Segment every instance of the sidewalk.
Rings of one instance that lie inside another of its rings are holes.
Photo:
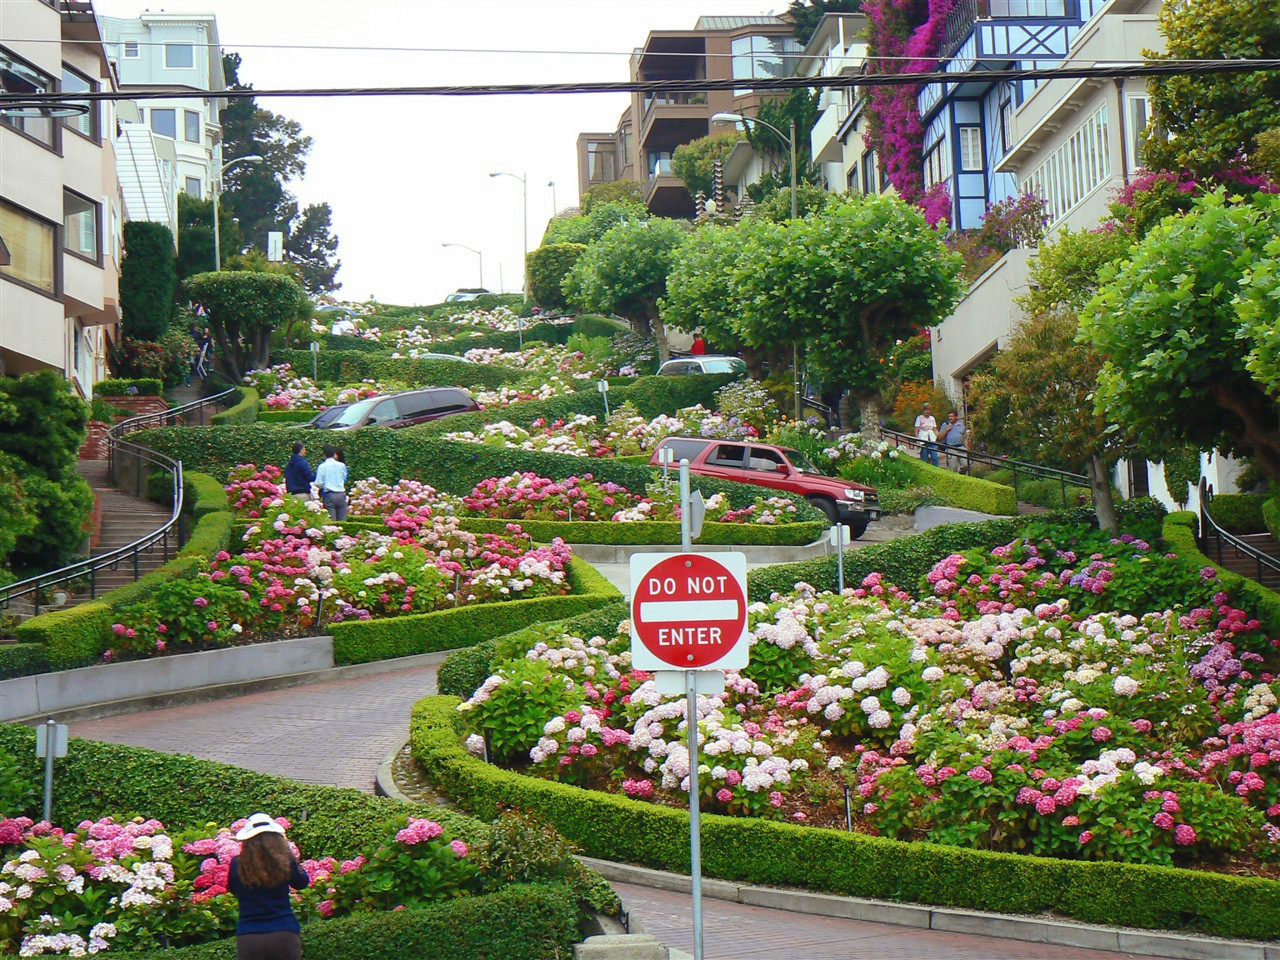
[[[411,704],[437,691],[434,665],[253,694],[229,700],[204,702],[74,724],[73,736],[193,755],[309,783],[371,790],[379,762],[405,741]],[[707,898],[704,902],[706,960],[747,960],[785,956],[821,960],[1116,960],[1131,954],[1095,951],[799,914]],[[614,885],[645,931],[679,950],[692,951],[689,896],[625,884]]]

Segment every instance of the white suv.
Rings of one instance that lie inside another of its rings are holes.
[[[704,355],[671,359],[662,364],[656,373],[661,376],[674,375],[744,373],[747,369],[744,361],[737,357],[730,356]]]

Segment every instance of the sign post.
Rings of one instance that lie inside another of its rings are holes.
[[[669,468],[675,459],[674,450],[670,447],[664,447],[658,450],[659,461],[662,465],[663,469],[663,479],[664,483],[668,480]]]
[[[838,592],[843,593],[844,587],[844,549],[850,541],[848,528],[843,524],[837,524],[830,529],[828,538],[830,543],[836,547],[837,556]]]
[[[43,821],[52,822],[52,800],[54,768],[54,758],[67,756],[68,728],[66,724],[56,724],[52,717],[36,728],[36,757],[45,759],[43,812]]]
[[[313,382],[318,380],[318,354],[320,346],[318,341],[313,340],[311,343],[310,348],[313,355]]]
[[[685,554],[633,554],[630,561],[632,664],[637,669],[654,671],[659,693],[683,693],[686,699],[686,725],[689,767],[690,856],[695,960],[703,960],[703,934],[698,756],[698,694],[723,688],[723,669],[743,669],[748,663],[746,561],[743,553]],[[682,538],[687,551],[690,543],[690,518],[687,461],[682,461]]]
[[[602,378],[597,382],[597,388],[601,395],[604,403],[605,415],[607,421],[610,415],[609,410],[608,396],[609,388],[608,379]]]

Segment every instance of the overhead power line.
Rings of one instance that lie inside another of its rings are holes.
[[[950,83],[1093,78],[1100,79],[1280,72],[1280,59],[1242,59],[1213,61],[1142,61],[1102,65],[954,71],[933,71],[891,74],[863,74],[852,76],[654,80],[526,84],[257,89],[199,90],[188,88],[166,88],[69,93],[0,94],[0,107],[9,102],[73,101],[77,102],[168,99],[312,98],[436,96],[449,97],[615,93],[701,92],[750,88],[755,91],[781,91],[797,89],[870,87]]]

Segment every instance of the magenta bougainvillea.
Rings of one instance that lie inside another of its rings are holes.
[[[937,66],[947,18],[955,0],[929,0],[926,21],[917,24],[913,17],[914,0],[864,0],[861,8],[868,21],[868,71],[875,73],[911,73],[929,70]],[[925,194],[921,161],[923,129],[918,107],[919,85],[872,87],[868,97],[869,125],[863,140],[867,147],[876,151],[888,179],[903,199],[912,202],[920,201]]]

